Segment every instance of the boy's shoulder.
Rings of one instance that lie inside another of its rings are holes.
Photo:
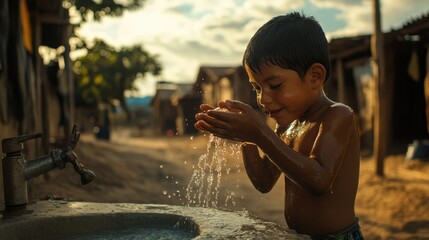
[[[328,112],[332,114],[336,114],[348,116],[346,115],[353,115],[354,113],[353,109],[347,105],[342,103],[334,102],[333,102],[330,107]]]
[[[333,102],[329,107],[324,115],[322,122],[337,122],[335,123],[344,122],[348,122],[350,123],[355,121],[355,116],[354,112],[352,108],[342,103]]]

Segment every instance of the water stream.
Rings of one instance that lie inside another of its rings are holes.
[[[212,207],[216,208],[220,199],[219,198],[222,174],[229,174],[231,168],[227,164],[228,161],[235,161],[235,166],[239,167],[239,164],[241,156],[240,145],[236,142],[217,137],[211,134],[208,141],[206,153],[199,157],[197,166],[195,167],[189,183],[186,189],[187,206]],[[229,202],[235,205],[234,198],[235,192],[227,189],[226,190],[225,206]]]

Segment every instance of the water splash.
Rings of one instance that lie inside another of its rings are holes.
[[[240,158],[240,146],[238,143],[210,135],[207,147],[207,152],[200,157],[197,166],[194,170],[190,181],[186,189],[187,206],[213,207],[217,207],[222,174],[222,172],[229,174],[230,169],[224,169],[228,160],[232,160],[238,163]],[[225,204],[229,201],[235,205],[234,197],[235,193],[227,190],[227,194]]]

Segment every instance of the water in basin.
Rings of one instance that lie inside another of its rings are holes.
[[[103,230],[82,234],[77,234],[64,239],[67,240],[131,240],[136,239],[149,240],[153,239],[162,240],[180,240],[193,239],[196,235],[191,232],[180,230],[171,229],[153,228],[126,228],[128,229],[110,230]]]
[[[170,240],[181,239],[192,239],[199,235],[198,227],[195,222],[188,218],[179,215],[171,214],[156,214],[152,213],[140,214],[126,213],[128,214],[116,213],[109,217],[106,215],[102,216],[103,221],[106,221],[110,222],[101,224],[101,227],[87,232],[69,235],[67,238],[61,238],[68,240],[113,240],[152,239]],[[101,221],[96,217],[88,220],[93,220],[93,222]],[[112,221],[116,221],[115,226],[111,225]]]
[[[71,210],[74,208],[66,208],[67,212],[59,212],[55,213],[51,211],[43,212],[48,216],[43,216],[14,223],[14,217],[10,218],[10,223],[0,227],[1,239],[67,239],[71,240],[84,239],[167,239],[190,239],[194,238],[200,234],[199,226],[190,218],[180,215],[164,213],[144,213],[122,212],[98,213],[90,213],[88,210],[81,213]],[[97,208],[92,211],[102,211]],[[75,214],[79,215],[73,216]]]

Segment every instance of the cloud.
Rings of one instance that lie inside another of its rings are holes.
[[[275,16],[292,11],[309,11],[318,19],[322,19],[324,25],[329,25],[328,38],[372,33],[372,6],[370,0],[272,0],[268,1],[254,0],[169,0],[167,5],[165,1],[147,0],[143,8],[133,12],[126,12],[122,18],[106,18],[100,23],[86,23],[80,30],[81,35],[91,39],[98,37],[103,39],[110,44],[117,47],[126,45],[141,44],[151,53],[158,54],[164,68],[162,76],[163,80],[188,82],[193,81],[200,65],[241,65],[241,58],[247,43],[256,30],[263,24]],[[395,27],[399,27],[412,18],[429,12],[429,7],[426,0],[382,0],[383,29],[388,30]]]
[[[322,8],[340,8],[344,9],[352,6],[356,6],[361,5],[363,1],[361,0],[311,0],[311,3],[316,6]],[[370,0],[365,0],[366,2],[370,2]]]
[[[370,34],[373,30],[373,25],[372,21],[373,15],[373,10],[372,1],[368,0],[311,0],[312,4],[320,8],[328,8],[341,10],[340,12],[335,18],[346,23],[344,28],[326,34],[331,37],[350,36],[364,34]],[[400,0],[381,0],[380,5],[381,5],[382,27],[383,31],[389,31],[393,28],[397,28],[403,25],[404,22],[421,15],[429,12],[429,5],[427,0],[410,0],[406,1]]]
[[[335,8],[341,11],[336,17],[339,21],[343,21],[346,25],[342,28],[331,32],[327,34],[328,38],[335,37],[351,36],[363,34],[368,34],[372,32],[372,11],[371,1],[359,1],[362,3],[358,4],[357,1],[348,0],[348,2],[353,2],[353,5],[349,5],[338,3]],[[330,1],[326,0],[324,1],[327,6],[331,6]],[[331,1],[333,5],[337,4],[337,1]]]
[[[193,7],[193,5],[189,3],[184,3],[186,4],[180,4],[166,9],[167,12],[170,11],[173,13],[181,14],[185,15],[192,11]]]
[[[191,16],[199,16],[198,22],[195,20],[188,22],[189,26],[182,26],[182,28],[188,28],[188,35],[177,38],[166,38],[158,39],[157,42],[162,44],[164,48],[186,59],[194,59],[198,65],[237,65],[241,64],[241,57],[247,43],[255,31],[265,22],[274,16],[279,14],[283,14],[288,10],[295,10],[303,6],[304,1],[274,0],[267,7],[267,4],[258,0],[248,0],[241,3],[236,1],[199,1],[192,8],[183,6],[175,7],[173,12],[182,14],[185,18],[187,10]],[[194,77],[192,73],[188,77]],[[198,71],[198,66],[194,71]],[[169,66],[171,69],[175,66]],[[175,79],[179,76],[175,75]]]
[[[424,14],[429,14],[429,2],[426,0],[410,0],[406,1],[400,0],[384,0],[382,2],[383,28],[385,31],[389,31],[393,28],[398,28],[404,25],[408,21],[421,16]]]

